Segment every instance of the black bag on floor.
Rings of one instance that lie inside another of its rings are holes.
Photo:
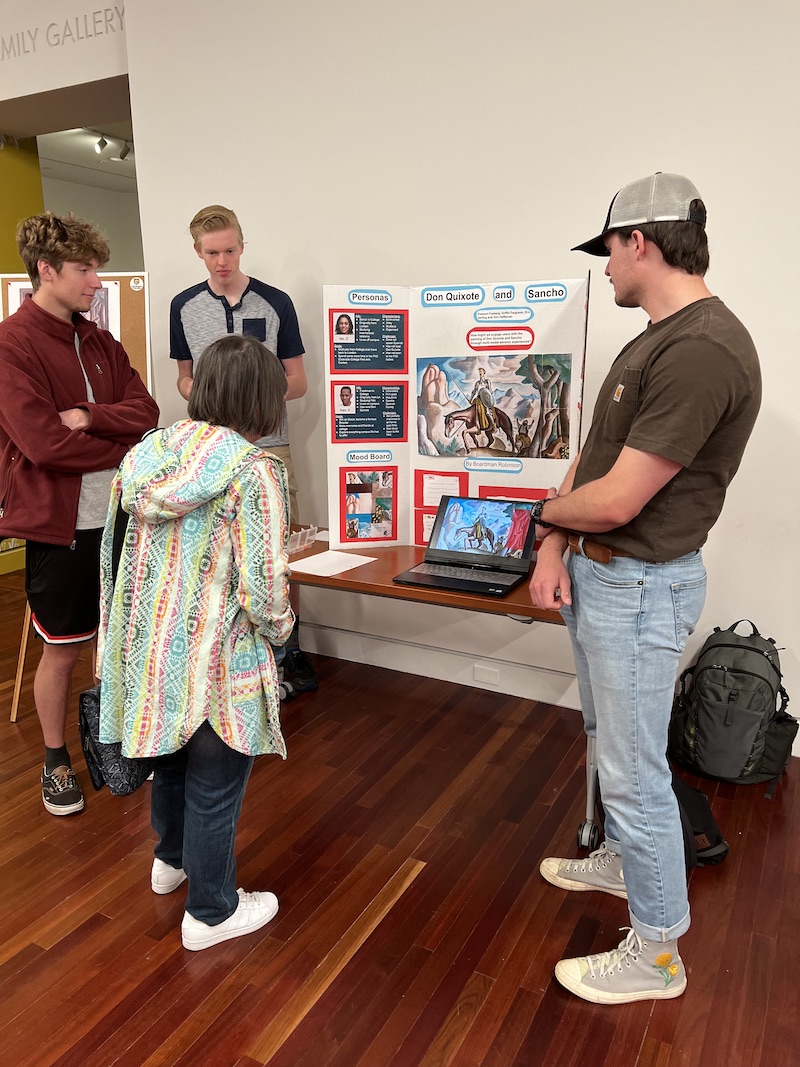
[[[687,872],[693,868],[719,864],[724,860],[730,850],[714,817],[707,797],[701,792],[688,785],[672,771],[672,785],[678,804],[683,831],[684,853]],[[598,782],[596,803],[601,824],[604,824],[604,812]]]
[[[740,620],[726,629],[715,628],[700,650],[696,662],[682,673],[678,692],[674,702],[669,734],[669,753],[680,765],[697,774],[735,784],[772,783],[766,795],[771,796],[791,756],[792,745],[798,729],[798,722],[785,711],[789,698],[782,684],[778,651],[773,639],[763,637],[750,620]],[[746,636],[735,633],[741,622],[748,622],[753,632]]]
[[[112,794],[118,796],[128,795],[140,787],[148,778],[153,769],[153,762],[151,758],[134,759],[123,756],[120,743],[104,743],[99,740],[100,718],[100,684],[80,694],[78,720],[80,739],[87,768],[94,789],[99,791],[106,784]],[[112,577],[115,582],[130,516],[119,506],[116,517],[112,545]]]
[[[81,743],[85,760],[94,789],[99,791],[105,784],[114,796],[127,796],[144,784],[153,769],[153,760],[149,758],[129,758],[122,755],[120,743],[104,743],[99,740],[100,698],[100,685],[80,694],[78,722]]]
[[[683,827],[685,856],[687,869],[718,864],[722,862],[729,852],[729,848],[713,815],[708,799],[703,793],[687,784],[673,772],[672,781],[673,790],[677,798]]]

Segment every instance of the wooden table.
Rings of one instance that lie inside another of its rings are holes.
[[[334,575],[323,576],[292,569],[292,561],[328,551],[329,543],[317,541],[311,546],[290,556],[291,579],[294,584],[304,585],[438,605],[510,617],[525,622],[537,621],[564,625],[559,612],[539,609],[533,606],[530,598],[527,580],[505,597],[501,598],[396,584],[392,582],[392,577],[423,561],[425,548],[414,546],[375,547],[369,544],[360,545],[357,549],[336,549],[341,553],[376,557],[374,561]]]

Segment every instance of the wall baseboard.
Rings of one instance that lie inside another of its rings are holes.
[[[369,635],[357,631],[309,622],[303,619],[301,627],[302,648],[310,652],[413,674],[435,678],[490,691],[499,692],[578,710],[579,704],[576,679],[573,674],[526,665],[492,657],[476,657],[472,654],[426,645],[408,640]]]

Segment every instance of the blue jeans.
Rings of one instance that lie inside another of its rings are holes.
[[[572,605],[561,610],[571,637],[586,734],[597,739],[598,776],[606,815],[605,834],[607,846],[622,857],[632,927],[643,938],[658,942],[677,939],[690,925],[682,829],[666,754],[669,723],[680,657],[702,611],[706,588],[706,574],[700,550],[665,563],[648,563],[629,557],[615,557],[607,564],[596,563],[580,555],[571,554],[567,564],[572,580]]]
[[[156,759],[151,797],[151,824],[158,837],[154,855],[171,866],[184,869],[188,877],[187,911],[195,918],[209,925],[217,925],[231,916],[238,906],[234,849],[237,823],[254,758],[235,751],[222,741],[208,722],[204,722],[184,747],[174,753]]]

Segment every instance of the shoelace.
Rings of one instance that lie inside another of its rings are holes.
[[[76,786],[76,780],[72,768],[58,767],[48,776],[56,792],[64,792]]]
[[[615,949],[607,952],[588,956],[587,961],[591,978],[605,977],[617,969],[621,971],[623,964],[630,967],[630,961],[637,962],[645,944],[632,928],[621,928],[621,930],[628,929],[626,940]]]
[[[584,873],[588,870],[597,869],[602,869],[610,864],[616,855],[604,845],[590,854],[584,860],[577,860],[568,865],[567,870],[573,870],[580,871]]]
[[[240,901],[240,905],[249,906],[254,906],[259,904],[259,895],[255,892],[248,892],[240,889],[238,893]]]

